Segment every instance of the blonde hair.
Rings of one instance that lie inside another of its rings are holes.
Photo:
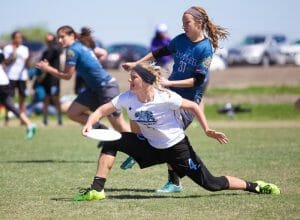
[[[193,17],[195,20],[196,21],[202,20],[202,28],[207,34],[207,36],[211,42],[214,49],[217,49],[218,47],[218,43],[219,39],[225,39],[229,36],[229,32],[224,28],[220,26],[216,25],[212,22],[208,16],[208,15],[204,8],[197,6],[192,6],[191,9],[193,9],[197,11],[201,14],[202,19],[196,18],[194,15]]]

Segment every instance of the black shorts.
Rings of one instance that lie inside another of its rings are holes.
[[[91,111],[95,111],[98,107],[111,101],[115,96],[119,95],[120,92],[118,84],[114,81],[103,86],[97,91],[95,92],[88,88],[81,92],[78,96],[74,101],[80,104],[88,107]],[[117,117],[121,115],[121,111],[117,111],[111,114],[111,116]]]
[[[145,138],[133,133],[123,132],[120,140],[109,142],[104,142],[103,145],[102,153],[108,154],[114,156],[116,155],[117,151],[123,152],[133,157],[135,161],[139,164],[140,168],[144,168],[158,164],[167,163],[171,165],[173,169],[178,175],[180,178],[187,176],[193,180],[194,182],[208,190],[213,191],[228,189],[229,183],[225,176],[216,177],[212,175],[200,158],[196,154],[192,148],[187,137],[186,137],[178,143],[171,147],[166,149],[157,149],[151,146]]]
[[[9,96],[13,96],[13,90],[11,86],[9,85],[0,85],[0,102],[4,100]]]
[[[118,150],[119,151],[123,152],[133,157],[135,161],[139,164],[140,168],[144,168],[159,164],[165,163],[169,163],[176,172],[180,177],[187,175],[191,167],[196,166],[200,162],[200,158],[197,157],[189,142],[188,138],[186,137],[178,143],[171,147],[166,149],[158,149],[151,146],[148,141],[144,137],[134,133],[123,132],[120,140],[109,142],[104,142],[103,145],[102,153],[104,153],[115,156]]]
[[[26,81],[22,80],[10,80],[10,84],[12,88],[12,96],[15,96],[15,90],[17,87],[19,95],[24,97],[28,95],[27,87],[26,85]]]
[[[46,95],[49,96],[59,96],[60,92],[60,88],[59,84],[47,83],[45,84],[43,84],[45,91]]]

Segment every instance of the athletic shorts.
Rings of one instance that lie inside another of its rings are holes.
[[[103,146],[102,153],[108,154],[116,157],[117,151],[125,153],[134,158],[134,159],[139,165],[141,169],[149,167],[158,164],[169,163],[179,176],[182,177],[188,174],[191,170],[195,169],[201,165],[202,167],[202,162],[196,154],[192,148],[187,137],[186,137],[178,143],[171,147],[166,149],[158,149],[151,146],[148,141],[144,137],[134,133],[122,132],[122,136],[120,140],[109,142],[103,142]]]
[[[9,96],[13,97],[12,96],[13,94],[13,90],[11,86],[9,85],[0,85],[0,102],[4,100]]]
[[[81,92],[74,101],[80,104],[88,107],[91,111],[95,111],[98,107],[111,101],[115,96],[119,95],[120,92],[119,87],[116,81],[113,81],[108,83],[100,88],[99,88],[97,92],[95,92],[88,88]],[[109,116],[117,117],[120,116],[121,112],[122,111],[117,111],[113,113]]]
[[[194,116],[193,112],[190,111],[185,109],[181,109],[179,110],[182,124],[183,129],[186,130],[188,127],[192,122],[195,116]]]
[[[15,96],[15,88],[19,89],[18,90],[19,95],[24,97],[28,95],[27,87],[26,85],[26,81],[22,80],[10,80],[10,84],[12,88],[12,96]]]
[[[47,83],[45,84],[43,84],[45,91],[46,95],[49,96],[59,96],[60,92],[60,88],[59,84]]]

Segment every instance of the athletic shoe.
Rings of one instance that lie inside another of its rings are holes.
[[[259,185],[255,188],[258,193],[263,194],[268,194],[279,195],[280,193],[280,188],[274,184],[270,183],[267,183],[263,181],[258,181],[254,182],[258,184]]]
[[[181,185],[175,185],[175,184],[171,182],[167,182],[161,189],[156,190],[157,193],[177,193],[182,191],[183,189]]]
[[[26,133],[26,139],[32,139],[35,134],[37,129],[35,124],[31,125],[31,126],[27,128]]]
[[[120,168],[124,170],[132,168],[136,162],[130,155],[121,165]]]
[[[84,189],[80,190],[80,194],[77,195],[73,197],[73,200],[76,201],[86,201],[97,200],[101,200],[105,199],[105,195],[104,190],[100,191],[101,192],[92,189],[90,188],[86,188],[88,189]]]

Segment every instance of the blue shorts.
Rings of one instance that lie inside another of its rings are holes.
[[[74,101],[80,104],[88,107],[91,111],[95,111],[98,107],[109,102],[116,96],[120,94],[119,86],[118,85],[116,81],[114,81],[108,83],[100,88],[96,91],[92,91],[92,90],[88,88],[81,92]],[[117,111],[109,115],[116,117],[120,116],[121,112],[122,111]]]

